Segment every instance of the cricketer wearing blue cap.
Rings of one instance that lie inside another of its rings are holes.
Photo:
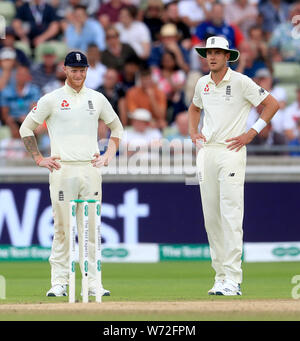
[[[69,277],[68,267],[69,251],[69,200],[80,199],[85,200],[89,199],[102,200],[102,189],[101,166],[107,166],[115,155],[123,132],[123,128],[119,119],[109,102],[103,94],[88,88],[84,85],[88,66],[88,59],[81,51],[72,51],[65,57],[64,68],[66,75],[66,81],[64,86],[41,97],[36,106],[29,112],[20,129],[20,134],[28,151],[32,156],[37,166],[47,168],[49,172],[50,193],[54,220],[54,235],[50,259],[51,271],[51,289],[47,292],[46,296],[66,296]],[[45,157],[39,151],[33,131],[46,121],[50,139],[51,157]],[[102,120],[110,129],[111,133],[106,152],[100,156],[98,141],[99,124]],[[90,239],[89,272],[89,295],[95,296],[96,288],[94,258],[94,241]],[[79,245],[79,250],[82,250],[82,239],[83,228],[81,220],[82,214],[82,203],[77,206],[77,214]],[[93,236],[95,225],[91,214],[90,235]],[[104,289],[101,283],[102,295],[110,295],[109,291]],[[80,265],[82,266],[81,255],[80,253]]]

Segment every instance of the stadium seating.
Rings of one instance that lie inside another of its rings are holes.
[[[300,66],[298,63],[294,62],[275,62],[277,63],[273,63],[274,77],[278,84],[286,90],[287,96],[287,104],[289,104],[296,100],[296,90],[297,88],[300,84]]]
[[[277,62],[273,64],[274,72],[274,77],[280,82],[292,83],[296,83],[300,78],[300,66],[298,63],[294,62]]]
[[[28,43],[24,42],[20,40],[16,41],[14,45],[16,49],[17,48],[21,50],[25,53],[25,55],[31,59],[32,55],[32,51],[31,48]]]
[[[41,62],[42,58],[42,52],[45,46],[48,45],[54,48],[56,52],[58,62],[64,60],[65,57],[68,52],[68,48],[66,44],[62,41],[54,40],[52,40],[41,44],[36,47],[35,52],[35,61],[37,62]]]
[[[6,26],[9,26],[15,16],[16,12],[13,2],[9,1],[0,1],[0,11],[1,15],[5,18],[6,22]]]

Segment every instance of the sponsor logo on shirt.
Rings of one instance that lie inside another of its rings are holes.
[[[37,109],[37,105],[36,105],[32,108],[32,112],[35,112]]]
[[[61,110],[70,110],[69,103],[68,104],[67,100],[63,100],[61,104]]]
[[[209,89],[210,91],[209,86],[207,83],[204,89],[204,94],[209,94]]]

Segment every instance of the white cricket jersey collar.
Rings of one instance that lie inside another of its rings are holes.
[[[229,67],[228,67],[227,71],[223,78],[219,84],[224,81],[229,81],[231,77],[232,71]],[[216,83],[212,80],[211,75],[211,71],[208,76],[209,76],[209,78],[208,82],[212,83]]]
[[[65,81],[65,85],[64,87],[66,92],[70,94],[81,94],[85,93],[87,88],[86,87],[84,84],[83,86],[79,92],[78,92],[70,86],[67,84],[67,80]]]

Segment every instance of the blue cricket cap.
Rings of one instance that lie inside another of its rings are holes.
[[[66,55],[64,63],[65,66],[78,67],[88,67],[89,65],[87,59],[87,58],[82,52],[78,51],[72,51]]]

